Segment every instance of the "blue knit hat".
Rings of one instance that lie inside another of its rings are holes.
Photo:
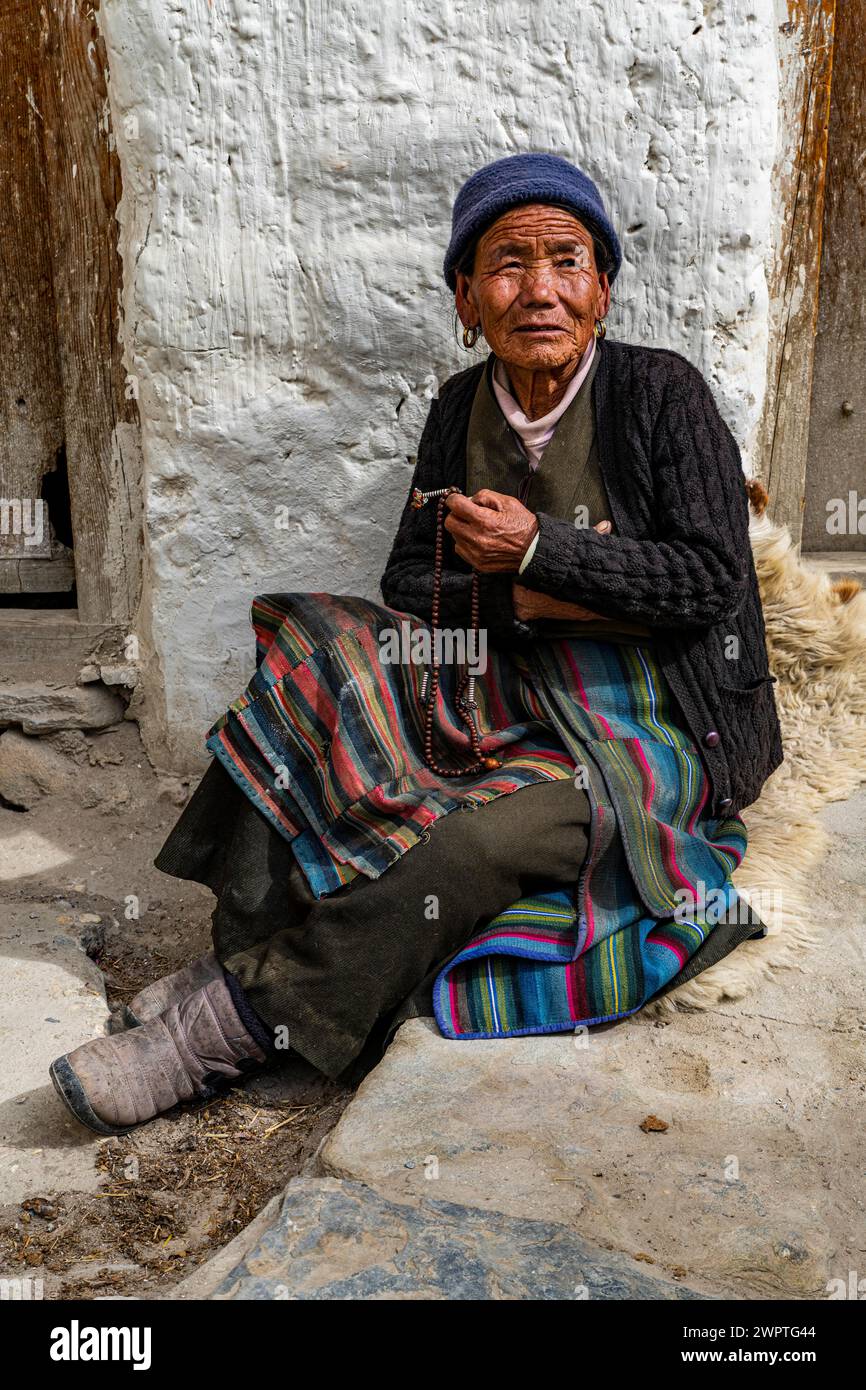
[[[456,288],[455,269],[471,242],[503,213],[516,205],[530,202],[553,203],[567,208],[606,246],[613,264],[607,276],[612,283],[618,273],[622,258],[620,243],[609,219],[596,186],[586,174],[562,157],[544,153],[525,153],[499,159],[476,171],[462,186],[455,200],[452,218],[452,235],[443,266],[445,280],[453,292]]]

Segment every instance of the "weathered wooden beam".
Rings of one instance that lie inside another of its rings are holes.
[[[818,315],[822,228],[836,0],[788,0],[789,19],[782,27],[781,58],[780,145],[782,157],[776,174],[780,182],[780,214],[782,219],[777,266],[770,282],[770,298],[775,307],[768,362],[768,391],[761,433],[760,471],[770,496],[769,509],[774,520],[788,526],[797,545],[801,538],[809,428],[815,328]]]
[[[841,509],[833,503],[854,493],[862,504],[866,498],[866,294],[863,287],[866,262],[866,0],[840,0],[836,14],[821,270],[821,288],[810,421],[803,542],[804,550],[866,551],[866,515],[855,511],[854,524],[839,528],[834,520]]]
[[[35,521],[44,475],[55,468],[63,442],[62,393],[56,339],[47,199],[43,160],[44,115],[40,102],[40,14],[35,0],[0,0],[0,321],[3,333],[3,349],[0,353],[0,592],[28,585],[26,572],[38,559],[46,563],[52,556],[50,526],[40,514],[40,544],[31,532],[25,542],[21,526],[22,515]]]
[[[41,92],[57,330],[60,360],[79,611],[84,621],[128,621],[136,611],[140,589],[142,541],[141,465],[136,401],[128,396],[118,331],[121,295],[121,264],[118,252],[116,210],[121,192],[119,162],[110,141],[106,56],[96,17],[98,2],[79,7],[64,0],[41,0],[44,13]]]
[[[82,623],[72,609],[50,609],[0,608],[0,671],[7,674],[13,667],[38,665],[48,679],[57,667],[74,668],[73,675],[93,657],[105,661],[119,660],[123,658],[125,629],[112,625]]]
[[[819,570],[834,579],[843,578],[856,578],[862,585],[866,584],[866,551],[843,551],[810,551],[802,556],[808,567]]]
[[[60,553],[51,558],[39,559],[0,559],[0,593],[30,594],[68,592],[74,587],[75,573],[72,552],[61,547]]]

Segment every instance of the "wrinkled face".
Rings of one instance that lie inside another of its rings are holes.
[[[472,276],[457,272],[456,305],[463,325],[478,323],[491,350],[507,364],[530,370],[558,368],[583,355],[598,320],[608,312],[611,292],[606,273],[597,271],[591,234],[570,211],[545,204],[524,204],[506,212],[483,233],[477,245]]]

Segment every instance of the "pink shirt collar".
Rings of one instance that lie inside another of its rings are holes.
[[[596,341],[594,333],[576,371],[570,382],[562,399],[551,411],[538,419],[528,420],[510,389],[505,366],[501,359],[496,357],[492,375],[492,386],[498,402],[508,422],[520,437],[529,461],[530,469],[534,471],[539,465],[544,449],[554,433],[556,423],[571,403],[581,386],[592,363]]]

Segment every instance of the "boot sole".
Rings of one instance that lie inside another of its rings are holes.
[[[55,1090],[67,1109],[79,1123],[99,1134],[109,1136],[127,1134],[135,1126],[111,1126],[97,1116],[90,1105],[80,1081],[64,1055],[50,1064],[49,1073]]]

